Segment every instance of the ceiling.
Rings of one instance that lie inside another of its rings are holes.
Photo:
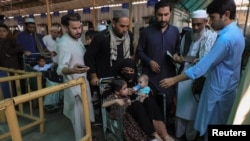
[[[182,9],[190,12],[194,11],[198,9],[204,9],[214,0],[179,0],[176,2],[176,6]]]
[[[47,0],[0,0],[0,13],[1,15],[5,15],[6,17],[13,16],[25,15],[38,14],[47,12],[46,2]],[[76,9],[95,6],[99,6],[111,4],[116,4],[130,1],[128,0],[52,0],[48,0],[49,3],[49,8],[51,12],[56,11],[67,10],[72,9]],[[133,2],[136,1],[142,1],[140,0],[132,0]],[[95,1],[95,5],[94,2],[94,1]]]
[[[130,1],[135,2],[141,1],[145,1],[145,0],[0,0],[0,14],[5,16],[6,17],[24,15],[28,15],[35,14],[46,13],[46,1],[48,1],[49,5],[49,8],[51,12],[64,10],[75,9],[90,7],[94,6],[101,6],[105,5],[114,4],[126,3]],[[177,7],[178,7],[189,12],[191,12],[198,9],[203,9],[207,7],[207,5],[213,0],[170,0],[175,3]]]

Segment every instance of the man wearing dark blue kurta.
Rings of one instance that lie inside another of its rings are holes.
[[[148,74],[150,82],[149,85],[153,89],[155,93],[161,93],[166,94],[167,106],[164,108],[167,108],[166,112],[169,117],[170,105],[172,104],[175,91],[175,86],[167,88],[159,88],[159,82],[161,79],[171,77],[176,75],[176,67],[173,61],[175,61],[180,57],[178,56],[179,50],[179,33],[178,29],[174,26],[169,24],[170,19],[171,15],[171,7],[168,2],[160,1],[155,6],[155,14],[157,22],[145,28],[142,32],[137,49],[137,54],[141,60],[142,64],[142,73]],[[169,52],[173,57],[172,60],[165,52]]]
[[[25,30],[21,32],[17,35],[17,43],[21,45],[24,49],[26,51],[30,51],[32,54],[28,56],[25,56],[25,60],[22,60],[27,64],[33,65],[36,64],[36,58],[40,55],[44,56],[46,51],[48,51],[47,48],[44,43],[42,39],[42,35],[37,33],[36,30],[36,24],[34,19],[32,18],[26,18],[25,21]]]

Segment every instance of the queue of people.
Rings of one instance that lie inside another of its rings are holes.
[[[193,11],[191,15],[192,21],[192,29],[184,34],[180,37],[178,28],[170,23],[171,15],[173,7],[168,1],[160,1],[155,5],[154,14],[155,19],[153,23],[146,27],[141,31],[136,51],[134,51],[133,34],[129,30],[129,11],[124,9],[114,10],[111,23],[107,28],[100,31],[88,31],[85,36],[87,41],[84,45],[81,38],[83,33],[81,22],[81,17],[76,13],[67,14],[60,19],[65,32],[59,39],[60,28],[56,27],[52,27],[51,34],[44,37],[36,33],[36,27],[34,19],[30,18],[25,19],[25,30],[17,35],[16,39],[7,37],[9,32],[7,25],[0,25],[0,51],[1,55],[0,64],[1,67],[9,67],[17,69],[21,68],[20,64],[15,64],[18,60],[18,55],[23,54],[30,56],[31,53],[40,53],[43,55],[47,52],[53,56],[53,60],[58,65],[57,69],[57,73],[63,76],[65,82],[81,77],[86,79],[89,109],[91,122],[95,122],[96,118],[94,112],[92,100],[92,93],[98,90],[98,83],[101,78],[110,77],[115,77],[111,84],[111,88],[108,95],[102,104],[102,107],[111,107],[110,115],[116,118],[124,118],[124,127],[125,139],[128,141],[151,140],[155,139],[159,141],[174,141],[173,137],[189,141],[193,141],[197,140],[197,136],[204,136],[205,141],[209,140],[207,128],[209,124],[226,124],[234,101],[240,79],[241,65],[241,58],[238,57],[243,53],[245,45],[244,37],[234,20],[236,15],[236,6],[234,0],[222,0],[218,1],[214,0],[209,5],[206,10],[201,10]],[[64,106],[63,113],[71,120],[75,135],[75,140],[79,141],[84,135],[85,130],[84,126],[81,91],[79,85],[65,90],[64,99]],[[193,80],[205,75],[206,79],[204,86],[199,102],[195,101],[193,95],[192,89]],[[128,118],[132,118],[138,125],[134,133],[128,132],[131,128]],[[175,131],[172,135],[168,132],[169,126],[169,122],[172,117],[175,121]],[[142,67],[140,72],[137,71],[137,62],[134,58],[139,59]],[[123,114],[119,115],[116,114],[117,108],[123,109]],[[177,108],[172,114],[172,106]],[[136,84],[140,90],[135,89]],[[211,19],[208,23],[208,17]],[[211,26],[210,30],[207,25]]]

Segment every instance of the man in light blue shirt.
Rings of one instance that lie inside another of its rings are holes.
[[[214,45],[209,53],[205,56],[194,66],[186,70],[181,74],[177,76],[169,78],[166,78],[160,81],[160,86],[166,88],[173,85],[178,82],[189,79],[195,79],[207,73],[206,81],[204,85],[199,104],[195,120],[195,129],[199,131],[201,136],[206,134],[208,125],[226,124],[234,101],[236,93],[240,78],[241,58],[245,45],[244,37],[241,31],[234,20],[235,20],[236,10],[236,6],[233,0],[215,0],[211,2],[207,8],[207,13],[209,14],[211,27],[218,32],[218,37]],[[207,135],[205,139],[207,140]]]

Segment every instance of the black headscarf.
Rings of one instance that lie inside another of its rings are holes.
[[[137,68],[135,60],[127,58],[128,59],[124,59],[121,64],[118,70],[119,70],[118,73],[120,77],[124,79],[127,83],[130,83],[132,79],[133,81],[136,80],[137,80]],[[123,72],[123,68],[124,68],[127,67],[135,69],[135,73],[134,74],[128,73]]]
[[[136,64],[135,60],[133,60],[129,58],[125,59],[122,61],[122,63],[120,69],[121,72],[122,68],[127,67],[134,68],[136,71],[137,67],[136,69]]]

